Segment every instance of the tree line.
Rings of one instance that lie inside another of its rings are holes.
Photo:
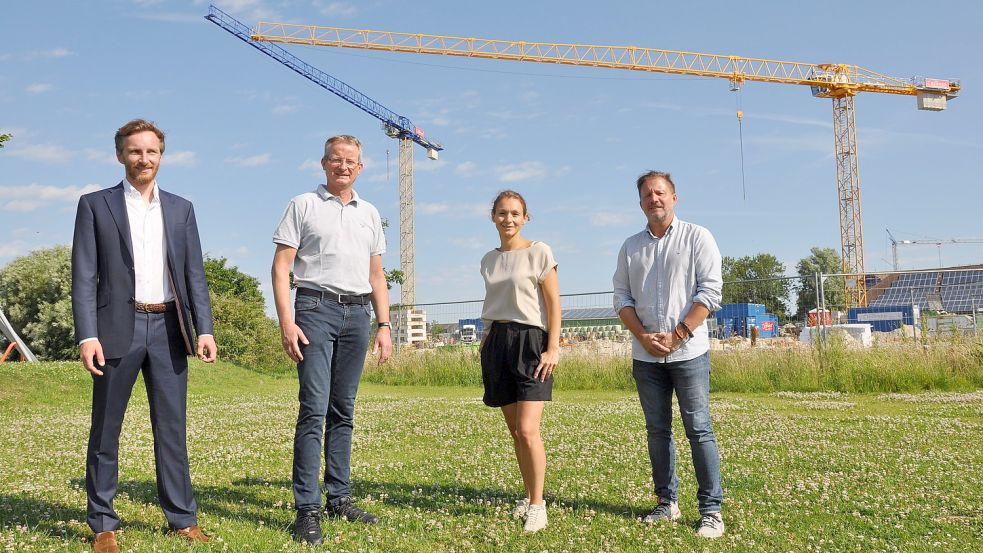
[[[800,321],[809,310],[816,307],[818,297],[814,275],[818,273],[837,273],[842,271],[840,257],[834,249],[813,247],[808,255],[796,263],[796,276],[788,277],[786,266],[772,254],[762,253],[738,258],[726,256],[722,258],[722,274],[724,283],[722,303],[751,303],[764,304],[767,312],[776,314],[781,322],[793,318]],[[826,279],[823,288],[827,304],[843,305],[843,277],[831,277]]]

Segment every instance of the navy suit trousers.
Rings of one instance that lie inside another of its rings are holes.
[[[91,426],[86,460],[87,522],[94,532],[117,530],[119,518],[113,508],[113,500],[117,492],[119,439],[126,409],[137,376],[142,371],[147,392],[153,436],[158,498],[170,528],[183,528],[197,524],[196,505],[191,485],[186,438],[186,416],[188,363],[176,311],[172,310],[161,314],[136,313],[133,339],[129,351],[121,358],[106,360],[102,376],[93,376],[93,397]]]

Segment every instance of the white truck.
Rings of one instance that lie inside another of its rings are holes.
[[[477,342],[477,333],[476,326],[472,324],[466,324],[461,326],[460,330],[461,338],[461,343],[466,344],[472,344]]]

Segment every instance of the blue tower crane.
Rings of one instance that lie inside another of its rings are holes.
[[[427,139],[423,130],[412,123],[407,117],[397,114],[353,87],[300,59],[276,44],[253,41],[251,28],[211,4],[206,19],[304,77],[383,122],[383,131],[399,143],[400,267],[405,279],[401,286],[400,305],[410,308],[416,303],[415,288],[414,195],[413,142],[426,149],[430,159],[436,160],[443,147],[440,143]]]

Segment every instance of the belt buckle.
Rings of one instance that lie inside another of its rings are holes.
[[[340,294],[336,294],[336,299],[339,304],[346,305],[352,303],[351,298],[352,300],[352,295]]]

